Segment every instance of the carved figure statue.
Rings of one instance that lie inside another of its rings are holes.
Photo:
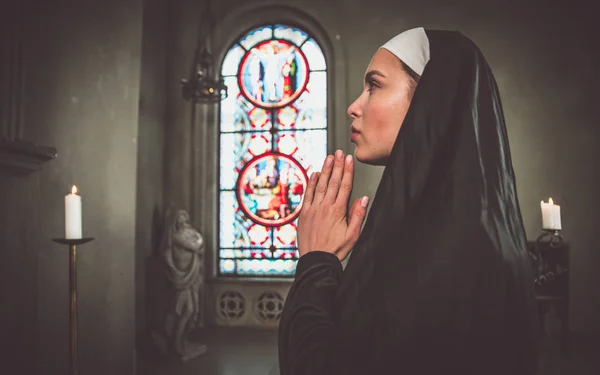
[[[165,240],[162,254],[166,268],[166,275],[174,292],[173,297],[173,303],[168,313],[165,329],[170,348],[180,357],[185,360],[196,356],[205,352],[205,346],[191,342],[187,339],[191,331],[198,327],[201,310],[200,292],[203,282],[204,240],[200,233],[191,226],[188,213],[183,210],[176,210],[168,217],[165,229]]]

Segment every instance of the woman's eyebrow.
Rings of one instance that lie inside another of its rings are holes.
[[[382,77],[382,78],[386,78],[386,77],[381,71],[377,70],[372,70],[368,72],[367,72],[365,76],[365,82],[367,82],[371,80],[371,79],[374,75],[378,75]]]

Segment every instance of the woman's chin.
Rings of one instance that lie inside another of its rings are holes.
[[[360,162],[364,164],[372,165],[377,166],[385,166],[387,161],[383,158],[378,158],[377,155],[373,155],[365,152],[361,148],[357,146],[354,153],[355,155],[355,159]]]

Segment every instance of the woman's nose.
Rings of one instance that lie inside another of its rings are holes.
[[[359,97],[347,108],[347,113],[350,118],[355,119],[360,116],[361,112],[360,105],[360,97]]]

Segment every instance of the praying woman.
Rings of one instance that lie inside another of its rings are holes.
[[[364,76],[364,87],[359,97],[348,107],[355,153],[346,155],[340,150],[326,158],[321,171],[312,174],[306,189],[298,226],[299,257],[294,281],[287,296],[279,326],[279,369],[281,375],[371,375],[387,374],[426,375],[532,375],[536,373],[537,345],[532,272],[526,249],[526,237],[520,211],[503,111],[495,78],[481,50],[461,32],[415,28],[401,33],[380,47],[372,58]],[[355,162],[386,166],[372,203],[364,196],[350,203]],[[346,268],[341,264],[349,256]]]

